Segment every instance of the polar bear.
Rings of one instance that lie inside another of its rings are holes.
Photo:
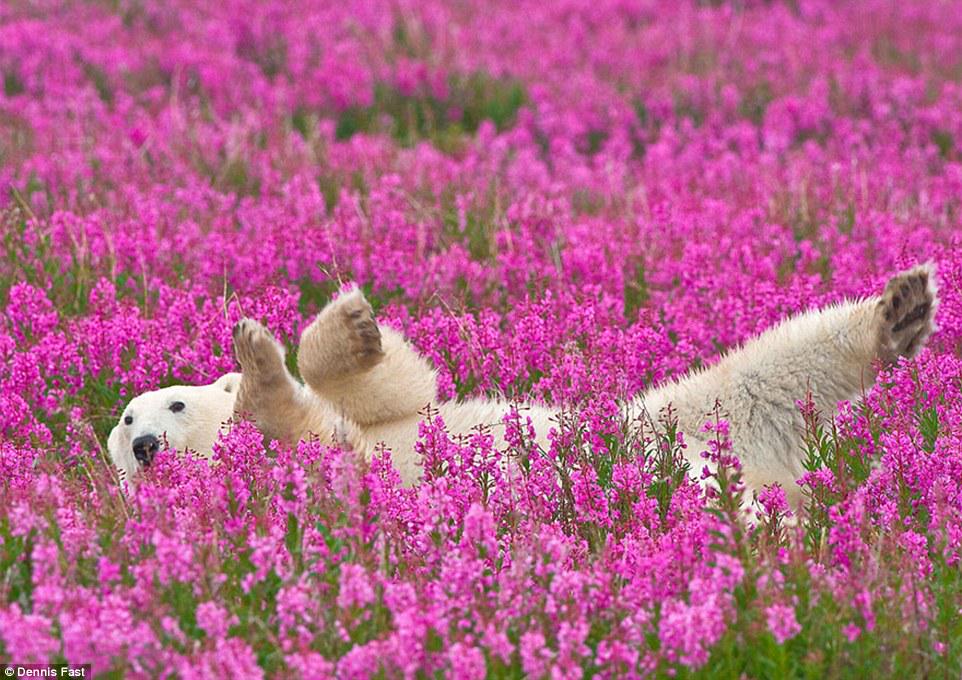
[[[241,373],[227,373],[209,385],[197,386],[177,385],[141,394],[130,401],[122,412],[119,423],[112,429],[107,442],[108,453],[122,480],[132,480],[139,467],[148,467],[163,445],[178,450],[190,449],[210,458],[214,442],[232,417],[241,377]]]
[[[891,277],[881,295],[837,304],[791,317],[734,350],[713,365],[636,396],[622,405],[625,417],[654,420],[669,404],[688,442],[686,454],[695,475],[706,465],[699,453],[708,447],[699,437],[717,402],[728,415],[733,449],[740,459],[748,496],[768,484],[780,483],[796,508],[801,504],[800,490],[794,483],[804,472],[799,433],[803,424],[795,402],[810,393],[821,413],[833,413],[839,401],[856,399],[873,384],[877,365],[916,355],[934,329],[937,294],[933,265],[927,263]],[[381,442],[392,451],[392,460],[405,484],[416,484],[422,473],[415,448],[419,423],[427,406],[441,416],[451,434],[467,433],[479,425],[488,426],[502,447],[503,418],[514,405],[496,400],[438,401],[434,369],[398,331],[377,325],[370,305],[358,289],[345,291],[322,310],[301,336],[297,359],[302,384],[285,369],[283,347],[263,325],[245,318],[233,330],[235,357],[242,369],[232,413],[251,418],[266,437],[292,443],[312,435],[350,447],[368,457]],[[556,427],[557,411],[547,406],[529,403],[524,414],[532,419],[538,443],[546,448],[549,428]],[[195,441],[183,437],[178,420],[163,416],[176,433],[166,430],[168,442],[183,441],[204,455],[217,433],[211,416],[209,429]],[[157,393],[144,395],[156,409],[170,408]],[[117,440],[118,445],[133,445],[134,439]]]

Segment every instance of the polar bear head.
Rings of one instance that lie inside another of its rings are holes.
[[[109,436],[107,446],[112,461],[120,472],[122,479],[131,480],[140,467],[148,467],[159,450],[164,447],[180,450],[188,449],[206,457],[212,456],[212,448],[223,425],[231,418],[241,376],[238,372],[224,375],[212,384],[200,386],[173,386],[141,394],[130,401]]]

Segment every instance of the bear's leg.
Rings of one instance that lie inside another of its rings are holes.
[[[937,307],[936,290],[932,265],[921,265],[895,276],[889,280],[883,293],[877,304],[876,316],[878,357],[887,363],[894,362],[899,356],[914,357],[935,329],[933,318]]]
[[[266,328],[259,323],[250,319],[243,319],[233,327],[234,355],[243,370],[234,409],[235,415],[250,416],[265,437],[293,443],[306,434],[304,430],[314,418],[311,400],[305,398],[302,386],[290,375],[284,364],[284,352],[282,346]],[[325,432],[317,434],[329,436],[330,428]]]
[[[298,354],[298,370],[308,386],[320,397],[331,404],[347,419],[362,426],[383,423],[416,414],[436,398],[436,377],[430,363],[423,357],[395,330],[377,325],[370,305],[359,289],[343,293],[325,307],[302,334]]]
[[[888,282],[881,296],[839,304],[797,315],[754,338],[710,368],[647,393],[629,404],[629,412],[659,413],[670,402],[678,419],[679,429],[695,437],[710,418],[717,399],[729,423],[733,450],[742,462],[745,483],[754,491],[777,481],[785,490],[790,503],[798,509],[803,500],[802,490],[794,482],[804,473],[802,435],[805,424],[796,403],[810,395],[815,409],[825,417],[831,417],[840,401],[857,399],[875,382],[877,362],[891,363],[901,356],[914,357],[935,328],[933,318],[937,303],[933,268],[926,264],[898,274]],[[688,447],[694,470],[702,469],[697,448]]]

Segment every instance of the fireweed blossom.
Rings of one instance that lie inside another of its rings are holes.
[[[731,677],[959,675],[962,527],[962,16],[951,3],[828,2],[756,3],[402,3],[388,11],[372,2],[146,2],[57,4],[39,12],[21,2],[0,11],[0,663],[89,662],[104,677],[633,677],[707,673]],[[546,401],[564,408],[547,451],[536,445],[523,405],[504,420],[504,452],[490,430],[452,439],[437,415],[425,414],[419,447],[427,473],[419,487],[403,488],[386,449],[366,462],[321,440],[282,446],[241,421],[216,443],[213,464],[164,450],[132,493],[122,494],[102,448],[127,399],[173,383],[204,384],[233,369],[230,328],[244,315],[262,320],[289,348],[342,280],[362,285],[383,324],[403,331],[436,366],[440,397]],[[891,272],[931,258],[938,265],[940,329],[917,359],[880,368],[876,386],[831,417],[799,396],[802,511],[788,508],[782,487],[763,488],[748,519],[738,516],[743,486],[722,403],[710,417],[709,451],[692,451],[664,413],[662,427],[620,421],[618,400],[704,364],[792,313],[875,291]]]
[[[786,605],[775,604],[765,609],[766,619],[769,630],[777,642],[781,644],[795,636],[801,631],[801,627],[796,619],[794,607]]]

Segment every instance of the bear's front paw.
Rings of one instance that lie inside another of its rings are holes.
[[[238,322],[232,330],[235,357],[242,369],[244,378],[255,378],[269,381],[274,378],[283,377],[284,370],[284,352],[282,347],[269,330],[259,323],[251,319],[245,318]]]
[[[380,330],[374,318],[371,306],[358,290],[346,296],[339,309],[341,321],[347,329],[350,351],[357,363],[357,367],[363,370],[373,367],[383,358],[383,353]]]
[[[369,303],[359,289],[344,291],[336,300],[329,303],[303,333],[298,353],[298,364],[301,375],[313,389],[322,391],[329,380],[342,379],[370,369],[377,365],[384,357],[381,334]]]
[[[880,356],[891,362],[901,356],[914,357],[936,328],[933,319],[937,305],[937,290],[934,279],[934,265],[926,264],[898,274],[889,280],[878,306],[880,322],[879,335]]]

